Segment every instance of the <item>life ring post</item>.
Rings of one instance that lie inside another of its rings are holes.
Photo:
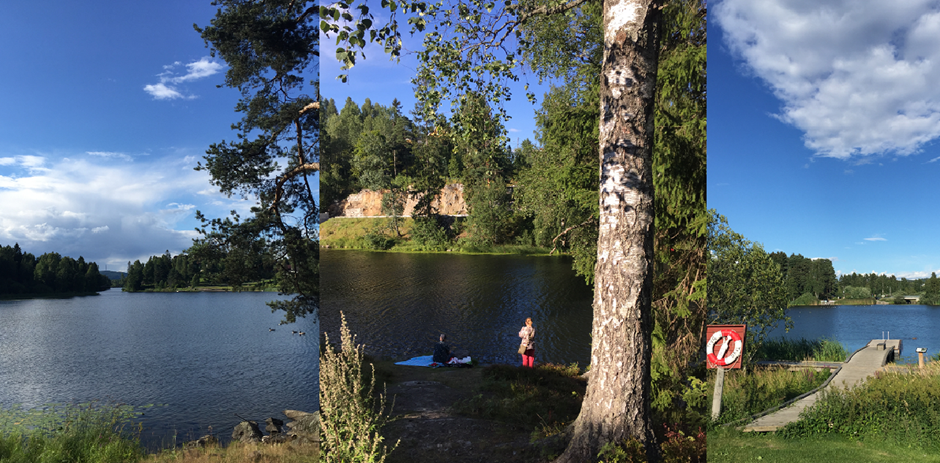
[[[721,411],[723,387],[725,368],[718,365],[717,370],[717,374],[713,398],[711,417],[713,421],[717,421]]]

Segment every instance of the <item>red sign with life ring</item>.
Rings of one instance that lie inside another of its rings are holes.
[[[736,369],[741,367],[741,362],[744,346],[744,334],[746,330],[746,325],[712,325],[707,327],[706,334],[707,341],[706,346],[706,353],[708,361],[708,368],[714,368],[719,367]]]

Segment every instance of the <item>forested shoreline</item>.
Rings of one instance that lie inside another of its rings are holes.
[[[80,256],[77,260],[54,252],[47,252],[37,258],[33,253],[24,252],[16,242],[13,246],[0,246],[0,296],[46,296],[92,294],[109,289],[111,285],[110,279],[100,274],[98,266],[95,262],[87,262]]]
[[[277,277],[276,262],[271,253],[258,249],[251,253],[241,249],[220,250],[196,245],[174,256],[167,251],[163,255],[151,256],[144,264],[139,260],[129,262],[126,277],[117,283],[127,292],[150,291],[174,291],[180,289],[195,289],[208,286],[225,286],[235,290],[275,290]]]
[[[767,254],[760,244],[749,241],[729,228],[725,218],[712,211],[712,235],[709,245],[712,252],[721,251],[712,260],[709,269],[710,274],[716,275],[731,268],[730,263],[739,263],[743,258],[749,262],[741,271],[730,272],[719,280],[722,286],[736,278],[759,282],[766,287],[762,297],[768,297],[774,303],[760,302],[766,306],[778,306],[787,301],[786,307],[828,304],[911,304],[910,296],[917,296],[919,305],[940,305],[940,281],[934,271],[929,278],[910,279],[893,275],[872,273],[860,275],[856,273],[837,275],[830,259],[822,258],[808,258],[796,253],[788,255],[783,250]],[[721,292],[717,283],[710,290]],[[726,252],[728,257],[716,257]]]

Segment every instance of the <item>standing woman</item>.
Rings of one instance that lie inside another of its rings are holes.
[[[532,325],[532,319],[527,317],[525,324],[520,331],[518,336],[522,338],[522,340],[519,351],[522,355],[523,366],[525,367],[534,368],[534,350],[535,344],[534,339],[535,333],[535,329]]]

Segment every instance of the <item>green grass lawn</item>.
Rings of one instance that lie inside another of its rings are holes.
[[[745,433],[730,429],[719,429],[708,431],[707,454],[709,463],[732,462],[779,462],[783,463],[814,462],[837,463],[841,462],[858,463],[940,462],[940,455],[930,450],[923,450],[912,448],[893,442],[878,442],[855,440],[836,435],[830,435],[810,438],[788,439],[771,434]]]

